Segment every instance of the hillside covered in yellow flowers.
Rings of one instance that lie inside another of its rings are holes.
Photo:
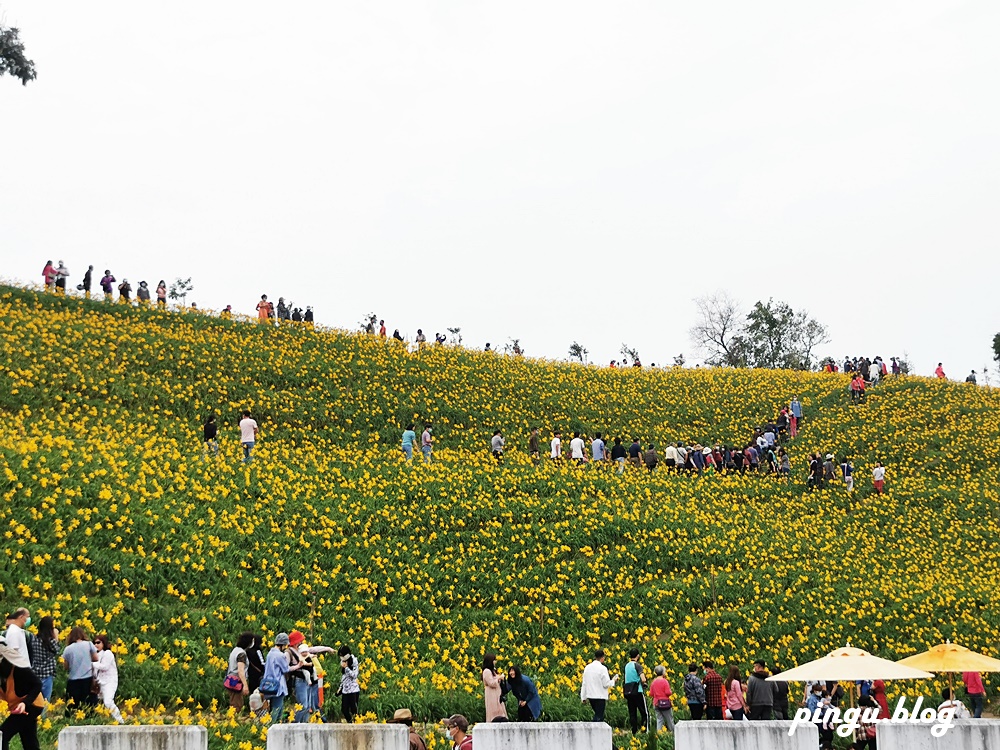
[[[747,666],[759,655],[788,666],[849,642],[894,659],[950,637],[977,651],[1000,654],[1000,397],[993,389],[914,378],[892,380],[871,390],[866,405],[851,406],[845,375],[732,369],[618,370],[545,362],[432,346],[414,354],[375,337],[270,326],[56,297],[0,287],[0,486],[5,534],[0,580],[7,609],[29,605],[35,618],[52,613],[65,633],[73,624],[110,635],[121,666],[120,695],[150,706],[180,698],[207,706],[221,697],[225,660],[237,634],[251,628],[266,638],[297,627],[327,645],[353,644],[362,661],[362,711],[383,718],[404,704],[423,717],[483,713],[478,665],[485,651],[497,651],[502,664],[518,663],[538,683],[546,719],[589,718],[578,697],[580,671],[598,643],[617,665],[638,645],[647,665],[664,663],[677,691],[686,662],[708,658]],[[738,443],[797,394],[807,417],[791,448],[792,480],[736,475],[695,477],[631,470],[619,478],[610,466],[532,465],[526,453],[529,429],[600,432],[662,445],[673,440]],[[820,492],[806,492],[806,451],[852,456],[858,483],[852,496],[838,483]],[[406,422],[435,423],[435,463],[405,464],[398,443]],[[254,461],[244,467],[236,424],[244,407],[252,410],[261,430]],[[203,457],[201,424],[211,411],[220,423],[221,455]],[[876,459],[887,464],[887,495],[872,495],[870,470]],[[494,428],[508,437],[506,463],[498,467],[488,452]]]

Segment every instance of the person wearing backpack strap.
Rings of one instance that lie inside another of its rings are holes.
[[[630,659],[624,670],[624,683],[623,692],[627,701],[631,726],[632,734],[637,734],[639,729],[639,717],[641,716],[643,729],[648,732],[649,724],[648,708],[646,702],[645,687],[647,680],[639,661],[640,653],[638,649],[633,648],[630,652]]]

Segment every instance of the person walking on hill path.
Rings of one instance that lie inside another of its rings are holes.
[[[110,270],[106,269],[100,282],[105,298],[105,302],[113,302],[113,285],[116,281],[116,278],[111,274]]]
[[[597,431],[591,445],[592,455],[592,459],[595,463],[604,461],[606,458],[606,444],[602,438],[602,434]]]
[[[797,395],[795,395],[790,403],[789,407],[791,414],[796,419],[796,429],[800,428],[803,420],[803,412],[802,407]]]
[[[84,277],[79,289],[84,292],[85,299],[89,300],[91,297],[93,265],[90,265],[85,273]]]
[[[974,368],[967,377],[965,382],[975,385],[977,384],[977,377]]]
[[[140,306],[147,306],[150,301],[150,292],[148,288],[147,282],[143,280],[144,281],[140,281],[139,287],[137,291],[137,296]]]
[[[314,315],[312,306],[307,306],[307,308],[303,318],[303,320],[307,325],[312,326],[314,322]]]
[[[497,720],[507,720],[507,710],[503,698],[502,686],[503,680],[497,676],[496,661],[495,653],[486,653],[483,662],[482,681],[484,686],[485,714],[487,723]]]
[[[164,280],[160,280],[156,289],[157,306],[161,309],[165,309],[167,297],[167,288]]]
[[[621,476],[624,472],[626,464],[627,450],[623,444],[622,446],[622,439],[619,437],[614,437],[614,444],[611,450],[611,458],[617,466],[617,474]]]
[[[594,713],[592,722],[604,722],[609,693],[609,689],[615,688],[619,676],[611,677],[605,664],[606,654],[602,649],[595,650],[594,659],[584,669],[580,696],[583,703],[589,703]]]
[[[579,432],[574,432],[574,436],[570,443],[571,457],[572,461],[579,465],[583,465],[586,462],[584,441],[581,437]]]
[[[491,439],[491,451],[493,456],[499,464],[503,464],[503,453],[505,441],[500,430],[498,428],[494,433]]]
[[[384,320],[380,320],[379,323],[380,328],[379,329],[379,337],[384,340],[386,339],[387,335],[387,330],[385,325]]]
[[[848,493],[852,492],[854,484],[853,471],[853,466],[850,460],[846,457],[841,459],[841,471],[843,479],[845,483],[845,487]]]
[[[642,465],[642,448],[638,437],[636,437],[630,445],[628,449],[629,462],[637,468]]]
[[[119,297],[119,303],[129,305],[131,304],[131,294],[132,288],[127,279],[123,279],[122,283],[118,285]]]
[[[431,463],[432,461],[433,444],[432,429],[432,425],[427,422],[421,436],[421,449],[424,463]]]
[[[407,425],[402,434],[402,450],[407,461],[411,461],[413,456],[413,450],[416,439],[416,434],[414,430],[414,426],[412,423]]]
[[[939,379],[945,379],[946,375],[943,369],[943,363],[939,362],[935,371],[935,376]]]
[[[529,437],[528,446],[529,456],[533,465],[537,466],[540,461],[540,449],[539,432],[538,427],[532,427]]]
[[[630,659],[625,668],[624,673],[623,693],[626,698],[629,714],[632,734],[636,735],[639,730],[641,716],[643,729],[648,732],[649,722],[648,707],[646,701],[645,687],[647,680],[640,662],[640,653],[638,649],[633,648],[629,655]]]
[[[659,458],[654,446],[651,442],[643,455],[643,460],[648,472],[654,471],[659,461]]]
[[[876,493],[880,495],[883,494],[885,474],[886,471],[880,462],[876,462],[875,467],[872,472],[873,476],[873,485]]]
[[[561,447],[561,431],[555,431],[550,444],[551,452],[551,458],[557,461],[561,460],[562,456]]]
[[[252,460],[252,452],[255,446],[256,438],[259,432],[258,423],[252,418],[250,410],[244,410],[239,426],[241,433],[241,441],[244,451],[244,455],[243,464],[249,464]]]

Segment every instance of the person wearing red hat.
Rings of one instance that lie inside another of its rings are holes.
[[[308,722],[311,714],[321,709],[320,690],[320,684],[322,677],[321,667],[314,658],[320,654],[334,652],[333,648],[326,646],[308,646],[305,642],[304,633],[294,629],[289,635],[289,656],[290,664],[301,663],[300,671],[295,672],[294,685],[296,701],[303,708],[295,713],[295,722]]]
[[[299,667],[295,671],[289,673],[289,687],[295,698],[295,703],[302,707],[295,711],[294,722],[299,723],[308,722],[311,711],[310,689],[312,677],[310,673],[311,666],[303,656],[299,649],[304,642],[304,636],[300,631],[294,630],[288,634],[289,643],[288,656],[290,667]]]

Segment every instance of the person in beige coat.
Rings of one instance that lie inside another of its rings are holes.
[[[506,721],[508,717],[505,703],[501,702],[501,678],[497,677],[496,658],[493,653],[487,653],[484,658],[483,663],[482,681],[484,686],[486,717],[486,722],[491,722],[499,718]]]

